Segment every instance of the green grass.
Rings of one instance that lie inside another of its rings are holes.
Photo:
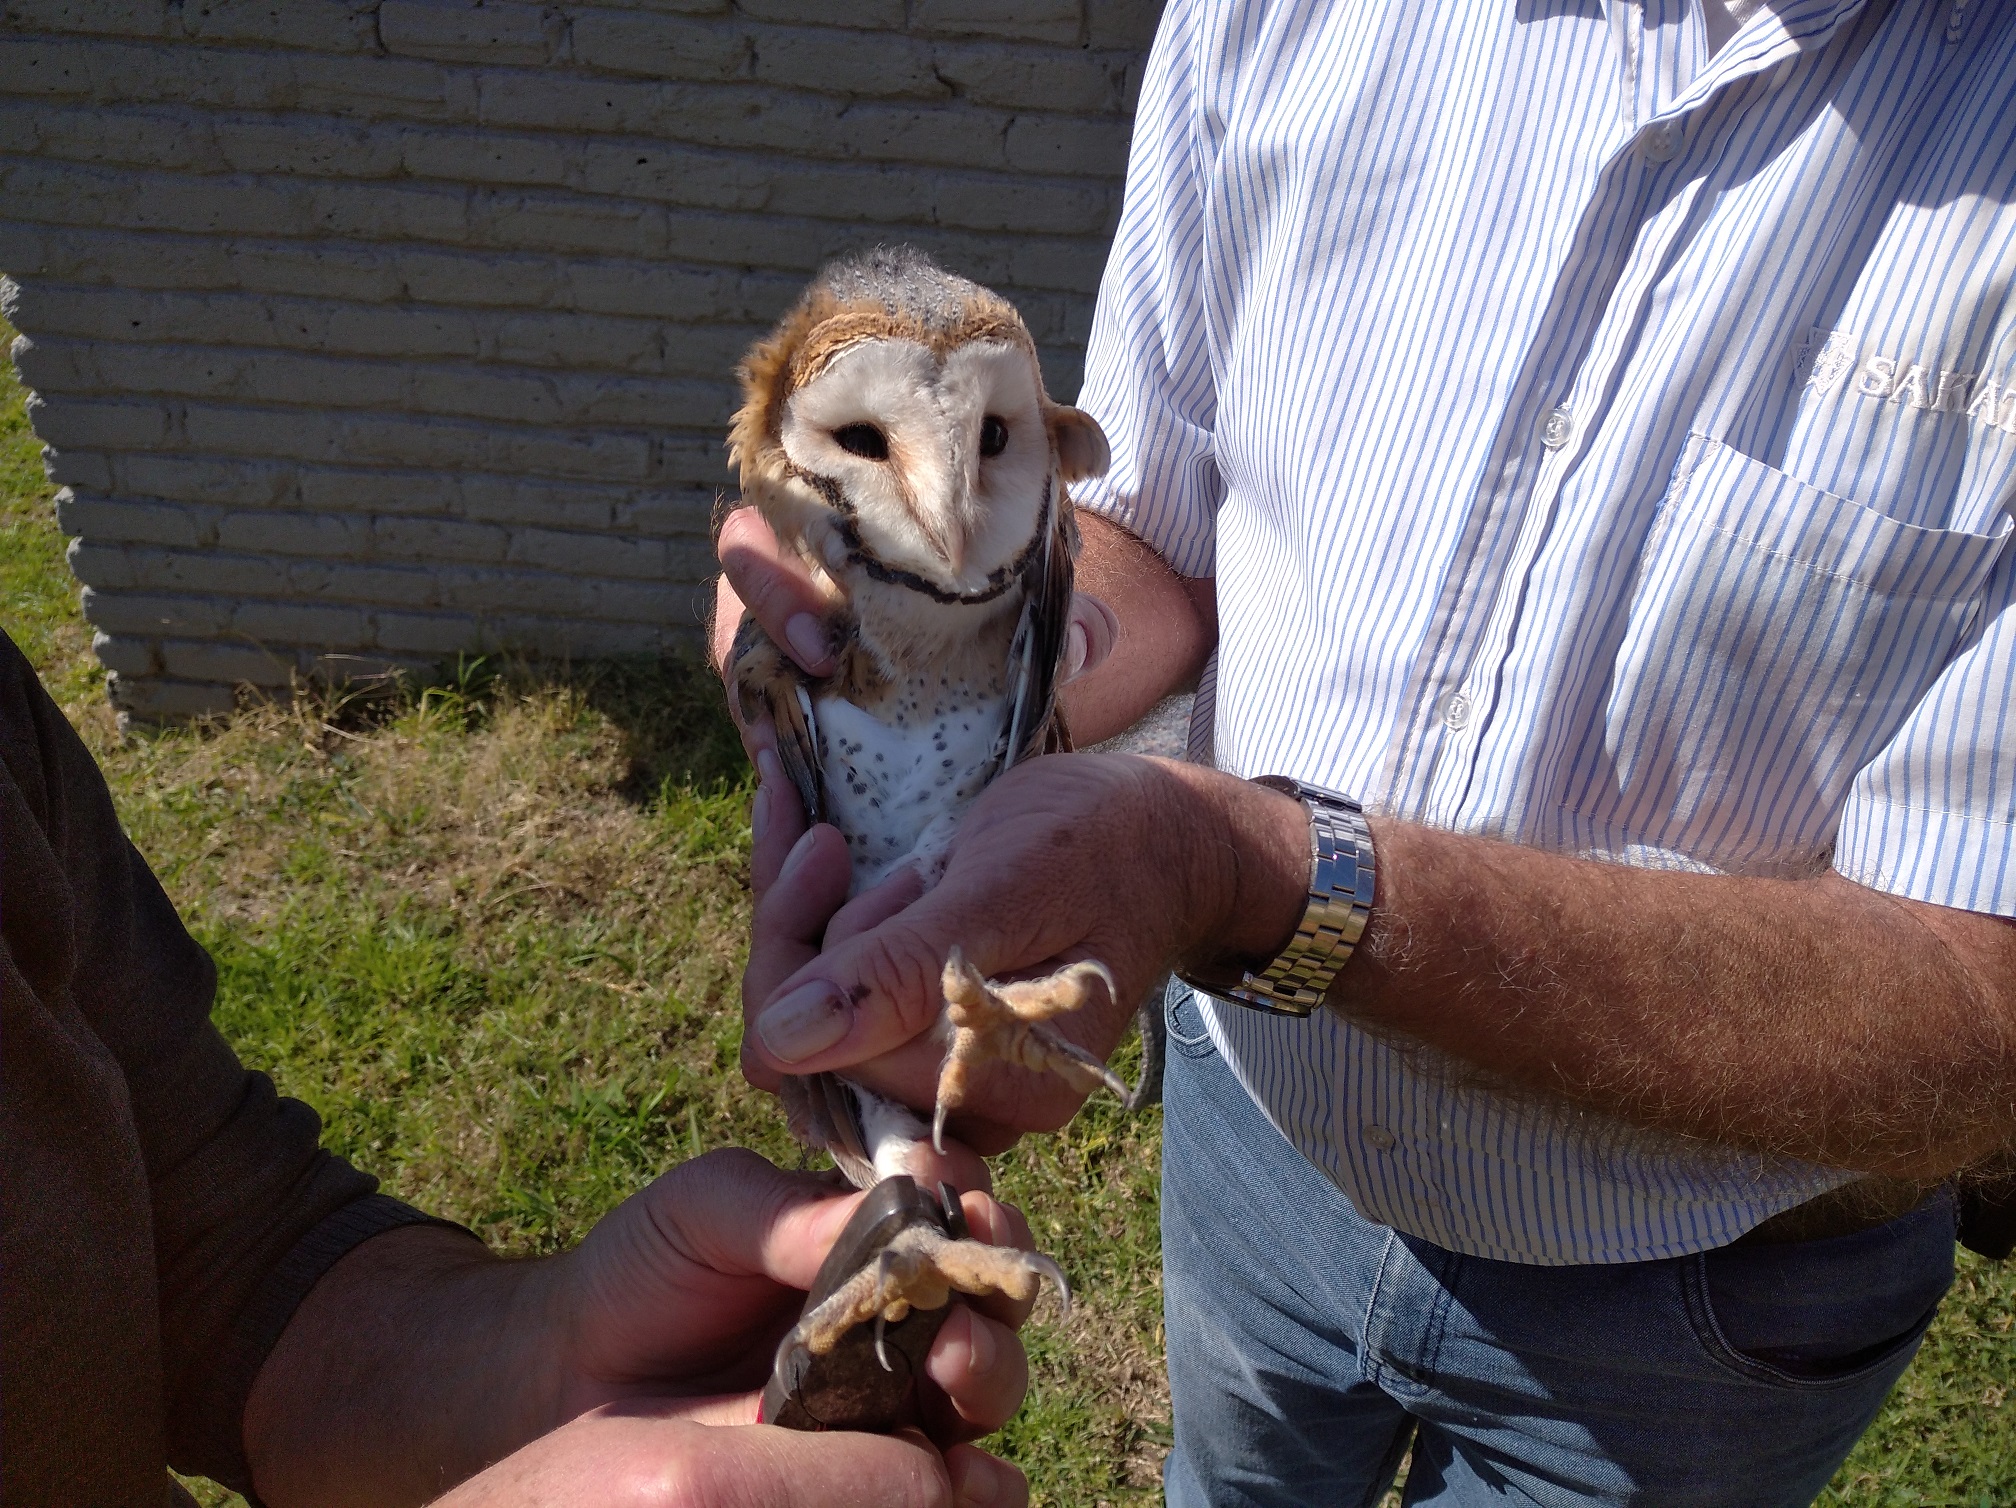
[[[1823,1505],[1883,1505],[1887,1508],[2009,1508],[2016,1503],[2016,1260],[1993,1264],[1962,1250],[1957,1278],[1923,1347],[1870,1430],[1819,1501]]]
[[[45,480],[39,446],[28,424],[22,391],[10,359],[0,363],[0,621],[35,665],[58,700],[75,706],[102,687],[79,610],[77,584],[64,563],[64,539],[55,526],[52,492]],[[11,343],[15,332],[0,320],[0,341]]]
[[[680,665],[594,665],[546,678],[464,664],[439,686],[362,704],[308,696],[291,708],[251,707],[225,725],[121,741],[109,714],[10,367],[0,410],[0,616],[94,747],[132,833],[220,968],[217,1019],[243,1056],[324,1115],[328,1141],[408,1199],[470,1224],[503,1251],[547,1252],[575,1240],[606,1210],[666,1166],[711,1147],[739,1142],[795,1164],[773,1105],[736,1073],[736,986],[746,925],[747,775],[708,678]],[[1027,1406],[995,1444],[1029,1471],[1039,1504],[1149,1503],[1168,1430],[1161,1353],[1156,1191],[1159,1114],[1132,1117],[1098,1100],[1062,1136],[1033,1139],[996,1165],[1001,1192],[1028,1210],[1040,1240],[1069,1270],[1083,1303],[1064,1327],[1046,1305],[1028,1332],[1035,1377]],[[1823,1502],[2012,1508],[2016,1492],[2016,1270],[1963,1258],[1961,1278],[1920,1358]]]

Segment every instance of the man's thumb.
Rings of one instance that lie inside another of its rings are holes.
[[[684,1464],[687,1490],[679,1500],[708,1508],[956,1508],[952,1480],[944,1459],[919,1437],[874,1435],[850,1432],[809,1433],[761,1426],[712,1430]]]
[[[834,946],[792,976],[753,1015],[750,1034],[763,1056],[782,1072],[807,1073],[840,1069],[885,1055],[920,1037],[936,1024],[943,1002],[941,983],[945,959],[952,945],[930,914],[935,897],[929,896],[902,914]]]

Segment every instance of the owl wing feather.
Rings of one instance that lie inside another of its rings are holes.
[[[827,819],[825,789],[808,677],[751,618],[743,622],[734,643],[731,674],[745,719],[768,715],[775,727],[779,759],[813,824]],[[845,1084],[833,1073],[783,1077],[779,1089],[791,1134],[802,1143],[828,1151],[845,1176],[858,1187],[869,1188],[878,1180],[856,1106]]]
[[[1069,626],[1075,583],[1075,560],[1078,542],[1074,511],[1067,493],[1058,488],[1050,525],[1042,547],[1033,553],[1024,576],[1026,596],[1010,656],[1013,663],[1012,707],[1003,770],[1035,754],[1070,751],[1072,744],[1056,697],[1058,668]]]
[[[789,1132],[803,1144],[826,1150],[849,1181],[859,1188],[871,1188],[878,1178],[864,1137],[857,1106],[846,1085],[833,1073],[821,1073],[807,1076],[788,1075],[781,1080],[779,1092],[785,1108]]]
[[[745,721],[768,715],[776,731],[778,759],[797,792],[810,823],[827,820],[827,806],[816,722],[810,695],[810,678],[779,649],[753,618],[745,619],[734,641],[731,673]]]

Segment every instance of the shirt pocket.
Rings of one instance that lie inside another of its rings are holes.
[[[1632,850],[1648,847],[1725,868],[1763,871],[1814,864],[1828,849],[1850,784],[1927,691],[1963,635],[2009,530],[1991,536],[1918,527],[1805,483],[1700,434],[1689,436],[1647,541],[1602,715],[1602,749],[1576,807]]]

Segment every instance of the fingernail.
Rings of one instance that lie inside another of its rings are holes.
[[[989,1324],[975,1312],[969,1319],[969,1347],[968,1370],[974,1377],[983,1376],[990,1371],[998,1359],[999,1345]]]
[[[783,1063],[796,1063],[833,1045],[845,1036],[851,1024],[851,1012],[837,988],[829,982],[820,980],[807,982],[767,1007],[756,1019],[755,1030],[772,1056]]]
[[[1073,621],[1068,628],[1064,670],[1062,680],[1069,681],[1081,673],[1088,656],[1088,637],[1083,625]]]
[[[778,878],[780,882],[789,878],[804,862],[809,855],[814,844],[814,830],[808,829],[795,843],[780,868]]]
[[[979,1451],[963,1452],[962,1471],[956,1488],[957,1502],[967,1508],[983,1508],[1000,1500],[1004,1483],[1004,1467]]]
[[[802,665],[809,669],[824,663],[831,655],[831,646],[824,625],[813,615],[801,613],[788,620],[785,627],[786,639],[794,655]]]
[[[784,779],[781,764],[775,751],[769,748],[762,748],[757,752],[756,763],[760,782],[766,786],[774,786],[782,783]]]
[[[770,810],[773,788],[767,781],[760,781],[752,800],[750,824],[752,844],[760,843],[769,824]]]

